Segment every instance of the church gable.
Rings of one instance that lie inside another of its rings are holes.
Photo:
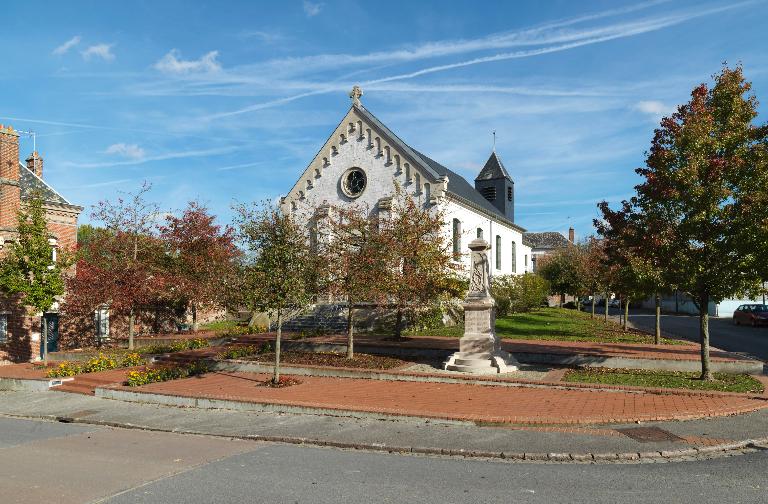
[[[353,105],[290,191],[282,200],[283,209],[289,212],[301,207],[316,208],[324,204],[355,203],[374,208],[380,199],[392,195],[395,181],[409,193],[428,204],[435,203],[447,190],[448,178],[437,173],[415,153],[355,100]]]

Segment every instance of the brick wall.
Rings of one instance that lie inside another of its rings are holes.
[[[16,226],[16,213],[19,207],[20,201],[19,174],[18,168],[19,156],[19,137],[12,127],[0,125],[0,231],[6,232]]]

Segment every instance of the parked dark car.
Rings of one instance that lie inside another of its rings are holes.
[[[768,305],[760,304],[745,304],[740,306],[734,311],[733,318],[734,325],[748,325],[755,326],[768,324]]]

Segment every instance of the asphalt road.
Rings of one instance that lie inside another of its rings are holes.
[[[730,318],[722,318],[710,317],[710,344],[721,349],[746,355],[768,362],[768,327],[735,326]],[[663,314],[661,322],[662,331],[672,336],[686,339],[698,343],[699,339],[699,320],[698,316]],[[640,330],[654,331],[655,325],[655,317],[653,313],[646,311],[632,310],[630,306],[629,322]],[[612,316],[618,316],[618,310],[611,310]]]
[[[768,451],[702,461],[650,464],[581,465],[508,463],[491,461],[414,457],[262,443],[166,433],[158,433],[0,418],[0,500],[5,504],[34,502],[79,503],[240,503],[355,503],[384,502],[423,503],[567,503],[667,502],[704,504],[710,502],[749,503],[768,502],[766,475]]]

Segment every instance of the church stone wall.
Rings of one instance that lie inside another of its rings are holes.
[[[477,237],[477,229],[481,227],[483,239],[488,242],[491,248],[488,252],[491,275],[521,274],[532,271],[531,264],[531,251],[529,247],[523,245],[521,232],[493,220],[455,201],[447,200],[445,206],[446,212],[448,236],[452,236],[452,219],[457,218],[461,224],[461,239],[462,261],[464,268],[468,271],[470,264],[470,258],[468,244]],[[501,269],[496,268],[496,235],[501,236]],[[513,272],[512,247],[512,241],[516,244],[515,269]],[[528,256],[528,267],[524,264]]]

